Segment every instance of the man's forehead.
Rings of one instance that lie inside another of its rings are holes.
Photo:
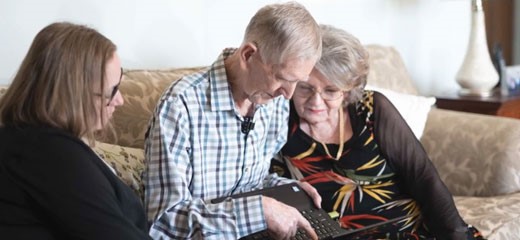
[[[307,80],[314,66],[315,61],[304,61],[298,60],[300,61],[289,61],[282,64],[273,65],[273,69],[275,73],[277,73],[282,76],[289,79]]]

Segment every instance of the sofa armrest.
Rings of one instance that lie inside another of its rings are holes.
[[[421,141],[443,180],[454,195],[473,196],[495,196],[520,191],[520,120],[508,118],[453,111],[433,108],[430,112]]]

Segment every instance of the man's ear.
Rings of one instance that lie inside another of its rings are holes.
[[[243,44],[242,47],[240,49],[240,56],[243,62],[247,62],[252,58],[255,53],[257,53],[258,49],[256,45],[250,42]]]

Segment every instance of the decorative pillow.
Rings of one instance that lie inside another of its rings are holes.
[[[423,133],[423,132],[429,112],[431,108],[435,103],[436,99],[433,97],[427,97],[400,93],[390,90],[366,85],[365,89],[369,90],[373,90],[381,93],[387,97],[394,106],[395,106],[412,130],[417,138],[420,139]]]
[[[135,191],[139,195],[140,199],[143,199],[143,191],[142,174],[144,170],[144,153],[143,149],[124,147],[100,142],[96,142],[94,149],[94,151],[114,169],[118,177]]]

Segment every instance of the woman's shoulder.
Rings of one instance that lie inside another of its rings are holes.
[[[88,149],[89,147],[80,139],[63,130],[57,128],[40,126],[4,126],[0,128],[0,145],[4,150],[19,151],[24,153],[29,152],[36,154],[40,153],[44,153],[48,155],[52,155],[59,152],[70,151],[75,152]]]
[[[360,119],[364,119],[364,123],[370,125],[376,121],[375,116],[376,112],[378,112],[382,109],[386,109],[390,103],[390,102],[384,95],[379,92],[371,90],[364,90],[361,98],[356,102],[350,105],[352,108],[351,112],[355,112],[355,115],[351,116]],[[362,120],[358,122],[363,122]]]
[[[67,181],[71,184],[82,184],[83,179],[87,179],[93,176],[101,176],[99,169],[100,164],[93,160],[97,156],[88,145],[85,144],[82,140],[71,135],[65,131],[53,128],[41,127],[2,127],[0,130],[0,164],[4,166],[6,170],[10,172],[13,177],[19,180],[29,175],[36,175],[32,179],[36,181],[41,177],[52,179],[58,175]]]
[[[379,92],[374,90],[364,90],[363,93],[362,97],[356,104],[358,109],[360,108],[363,110],[367,111],[374,112],[374,109],[382,108],[386,108],[388,104],[391,104],[389,99],[386,96]]]
[[[376,92],[369,90],[364,90],[361,97],[358,101],[353,104],[355,106],[357,113],[357,115],[363,114],[370,114],[373,112],[374,100],[374,94],[376,94]]]
[[[363,101],[378,102],[383,101],[388,101],[387,97],[383,94],[380,92],[376,90],[369,90],[365,89],[363,92],[363,96],[361,99],[361,101]]]

